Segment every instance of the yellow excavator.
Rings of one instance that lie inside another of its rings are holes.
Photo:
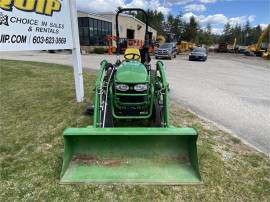
[[[227,49],[229,53],[235,53],[236,51],[236,44],[237,40],[235,36],[233,44],[228,44]]]
[[[189,43],[185,41],[181,41],[181,43],[177,45],[178,53],[183,53],[189,51]]]
[[[263,56],[266,51],[267,48],[264,49],[262,46],[262,45],[264,41],[268,41],[269,43],[270,37],[270,23],[264,31],[263,31],[258,40],[256,44],[253,44],[248,47],[248,51],[247,51],[246,55],[251,55],[255,54],[255,55],[260,57]]]
[[[189,42],[185,41],[181,41],[181,43],[177,45],[178,53],[184,53],[194,49],[196,46],[196,44],[194,43]]]
[[[192,50],[197,47],[195,43],[189,42],[188,44],[189,50]]]
[[[270,60],[270,43],[268,43],[267,51],[264,52],[262,56],[265,60],[266,59]]]

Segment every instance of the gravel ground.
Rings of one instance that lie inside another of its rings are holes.
[[[270,62],[260,58],[229,54],[213,54],[212,52],[206,62],[190,62],[186,55],[182,55],[173,60],[163,60],[166,68],[171,89],[171,95],[175,101],[191,110],[200,116],[212,121],[220,126],[236,135],[249,144],[255,147],[259,150],[269,155],[270,153],[270,126],[269,122],[270,118]],[[11,53],[1,53],[0,59],[26,60],[71,65],[71,56],[67,53],[49,54],[45,52],[15,52]],[[88,69],[95,70],[99,68],[99,63],[104,59],[114,62],[116,56],[102,55],[82,55],[83,67]],[[151,62],[155,64],[155,58]]]

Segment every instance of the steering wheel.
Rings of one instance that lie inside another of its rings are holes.
[[[138,61],[141,57],[141,55],[136,53],[128,53],[124,55],[124,57],[126,60],[130,60],[132,59],[126,57],[128,56],[132,56],[133,61],[137,55],[138,59],[137,57]]]

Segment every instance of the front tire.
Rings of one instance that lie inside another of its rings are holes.
[[[108,98],[107,109],[105,120],[105,126],[103,127],[114,127],[114,124],[112,111],[110,101]]]
[[[157,99],[154,104],[153,109],[154,107],[153,112],[153,127],[157,127],[162,128],[163,126],[164,119],[164,115],[163,104],[160,105],[159,102],[159,100]]]

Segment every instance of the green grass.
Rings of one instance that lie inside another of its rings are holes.
[[[172,122],[177,126],[192,126],[197,128],[200,134],[198,144],[198,149],[200,164],[200,170],[205,184],[196,186],[166,186],[124,185],[59,185],[59,177],[62,165],[63,143],[62,133],[65,127],[79,127],[91,124],[91,119],[82,115],[83,110],[91,100],[90,98],[95,76],[87,72],[84,73],[87,101],[81,104],[75,103],[73,73],[71,67],[40,63],[0,60],[0,151],[0,201],[114,201],[226,201],[270,201],[270,162],[268,158],[243,144],[239,140],[201,120],[191,113],[172,103],[171,116]]]

